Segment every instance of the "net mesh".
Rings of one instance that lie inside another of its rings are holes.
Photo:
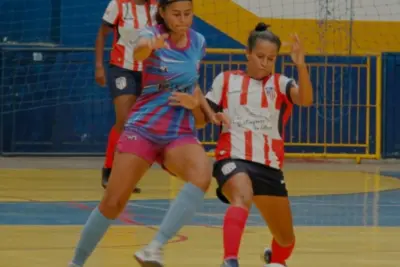
[[[272,26],[272,30],[279,34],[285,40],[290,33],[296,32],[303,38],[309,53],[317,53],[326,52],[338,54],[362,54],[368,52],[391,51],[398,51],[398,44],[400,37],[400,31],[397,24],[400,20],[400,3],[396,0],[307,0],[298,1],[288,0],[281,1],[247,0],[219,1],[205,0],[196,2],[196,10],[199,17],[209,21],[236,39],[244,43],[248,32],[252,29],[257,22],[261,20]]]
[[[272,29],[286,42],[290,33],[297,32],[303,40],[307,53],[313,83],[316,91],[316,105],[309,109],[296,109],[289,124],[287,139],[288,147],[296,146],[292,153],[312,152],[317,153],[350,153],[375,154],[370,146],[374,146],[374,121],[368,117],[376,114],[368,108],[375,108],[376,104],[373,100],[379,93],[375,87],[379,60],[371,56],[383,51],[397,51],[400,38],[399,16],[400,4],[397,0],[302,0],[271,1],[257,0],[193,0],[196,16],[193,27],[205,35],[209,47],[221,49],[209,53],[202,65],[200,83],[206,91],[214,78],[221,70],[245,68],[245,56],[235,49],[245,47],[248,32],[253,29],[257,22],[262,21],[272,25]],[[69,143],[90,145],[97,144],[102,153],[108,130],[114,119],[113,110],[107,88],[99,88],[94,81],[94,42],[99,24],[108,0],[97,1],[23,0],[16,1],[0,0],[0,74],[2,127],[12,129],[11,133],[7,132],[3,137],[12,138],[11,143],[20,143],[22,152],[26,150],[25,143],[64,143],[60,140],[67,139]],[[295,78],[297,74],[289,56],[284,55],[278,59],[277,70]],[[202,140],[212,145],[219,131],[210,126],[199,134]],[[343,149],[338,151],[326,144],[341,145]],[[111,37],[106,44],[108,48],[111,44]],[[76,147],[70,151],[81,151]],[[364,123],[371,120],[369,127]],[[286,46],[282,52],[288,53]],[[39,150],[32,146],[29,150]]]

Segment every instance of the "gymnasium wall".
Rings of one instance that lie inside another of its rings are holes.
[[[400,33],[400,3],[395,0],[314,0],[309,1],[287,0],[275,0],[271,1],[263,0],[200,0],[195,1],[196,13],[199,17],[220,29],[229,36],[245,44],[248,33],[260,20],[272,26],[272,30],[281,36],[285,40],[289,40],[289,34],[297,32],[303,40],[308,52],[313,53],[325,52],[339,54],[361,54],[385,51],[399,51]]]
[[[10,44],[19,43],[44,43],[58,45],[65,47],[93,47],[98,28],[101,22],[101,18],[108,3],[108,0],[89,0],[85,1],[77,0],[0,0],[0,41],[7,42]],[[207,37],[209,47],[226,48],[224,47],[236,48],[243,47],[239,43],[212,26],[195,17],[194,26],[195,29],[204,33]]]
[[[0,151],[10,153],[103,153],[108,131],[114,119],[107,89],[97,87],[93,81],[93,48],[96,32],[108,0],[0,0],[0,84],[1,90]],[[360,121],[360,128],[365,129],[367,114],[364,109],[359,117],[353,115],[343,124],[337,114],[346,114],[357,106],[357,97],[367,98],[365,90],[369,79],[373,84],[371,88],[373,97],[376,92],[376,57],[371,58],[372,65],[370,71],[353,66],[367,65],[366,53],[400,52],[399,4],[394,0],[353,0],[353,6],[349,7],[349,0],[335,0],[324,6],[327,0],[304,1],[286,0],[282,1],[250,0],[194,0],[196,13],[194,28],[205,35],[210,48],[243,48],[248,33],[260,19],[272,25],[272,29],[286,40],[290,32],[298,32],[303,39],[308,52],[319,54],[331,53],[330,57],[309,57],[316,65],[313,76],[314,85],[320,90],[315,99],[328,99],[334,103],[329,110],[322,105],[312,108],[306,117],[296,109],[293,127],[297,135],[289,137],[291,142],[304,143],[342,142],[341,132],[346,131],[350,133],[354,121]],[[384,64],[385,96],[391,97],[382,106],[396,108],[393,101],[400,98],[398,87],[392,80],[398,74],[393,66],[398,66],[398,57],[394,54],[387,54],[382,63],[392,64],[390,68]],[[400,138],[391,133],[400,130],[392,117],[393,111],[389,110],[385,120],[383,142],[384,155],[395,157],[400,154]],[[375,153],[374,130],[367,133],[353,130],[358,135],[348,134],[344,139],[373,143],[373,148],[368,153]],[[333,107],[340,97],[339,91],[345,90],[352,87],[352,92],[346,92],[349,107],[342,110]],[[295,153],[309,152],[320,153],[320,147],[290,146],[288,150]],[[207,88],[215,71],[207,67],[202,76],[202,85]],[[302,116],[309,119],[308,127],[318,129],[310,135],[298,119]],[[342,151],[333,148],[332,153],[348,153],[360,151],[356,148],[343,147]],[[290,74],[296,75],[290,66],[284,66],[282,56],[279,67]],[[228,60],[224,55],[209,55],[208,60]],[[334,118],[325,127],[322,120],[325,116]],[[362,55],[358,57],[336,57],[335,55],[351,54]],[[327,67],[327,60],[332,63],[345,67]],[[207,129],[206,139],[215,136]],[[326,77],[327,84],[321,85],[319,81]],[[339,83],[340,77],[348,77],[345,82]],[[377,124],[374,118],[371,122],[372,128]],[[352,18],[354,22],[350,23],[348,18]],[[389,101],[393,105],[384,105]],[[330,96],[324,96],[328,91]]]

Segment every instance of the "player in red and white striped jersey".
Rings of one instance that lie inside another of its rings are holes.
[[[230,71],[219,74],[214,80],[211,91],[205,96],[215,111],[221,111],[229,117],[231,121],[230,127],[223,127],[217,144],[216,155],[216,162],[214,166],[213,175],[217,180],[218,184],[217,194],[220,199],[230,205],[225,215],[223,228],[224,234],[224,262],[222,266],[231,267],[240,266],[237,259],[242,234],[246,223],[250,208],[253,202],[257,206],[273,235],[272,250],[265,250],[267,266],[286,266],[286,261],[293,251],[295,239],[288,195],[282,171],[284,156],[284,127],[290,116],[292,105],[308,106],[312,104],[313,98],[313,90],[306,64],[303,50],[297,35],[293,36],[291,55],[299,75],[299,85],[292,79],[280,74],[272,72],[281,44],[279,37],[272,33],[264,23],[259,23],[248,39],[247,59],[247,71]]]
[[[116,122],[109,134],[108,143],[105,162],[103,167],[102,180],[103,187],[106,187],[111,171],[114,155],[116,145],[132,106],[141,92],[142,86],[142,62],[134,60],[133,54],[134,50],[135,42],[138,39],[140,30],[145,27],[155,25],[155,16],[157,9],[157,0],[111,0],[103,16],[103,22],[99,30],[96,41],[96,70],[95,74],[96,82],[101,86],[105,86],[107,82],[114,103],[116,118]],[[112,32],[114,33],[113,45],[111,53],[110,64],[108,68],[107,80],[103,63],[104,48],[106,36]],[[134,192],[141,192],[137,187]]]

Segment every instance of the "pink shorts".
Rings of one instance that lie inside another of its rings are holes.
[[[165,152],[178,146],[190,144],[200,144],[197,138],[193,136],[183,136],[176,139],[166,144],[158,144],[149,140],[142,135],[138,133],[132,132],[124,132],[121,136],[117,145],[117,151],[124,153],[130,153],[135,155],[145,160],[152,165],[155,161],[156,162],[171,174],[175,175],[165,168],[164,164],[164,158]]]

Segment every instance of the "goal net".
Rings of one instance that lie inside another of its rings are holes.
[[[326,155],[330,154],[341,155],[348,153],[361,156],[374,157],[376,150],[376,118],[377,74],[379,62],[377,55],[384,51],[397,51],[400,39],[399,14],[400,6],[397,0],[306,0],[302,1],[238,0],[193,0],[196,17],[193,27],[205,36],[210,50],[202,65],[200,83],[204,89],[208,89],[214,77],[222,70],[240,68],[245,68],[245,58],[243,53],[249,31],[261,20],[272,25],[271,29],[285,41],[289,41],[289,34],[295,32],[302,38],[308,57],[312,79],[315,87],[315,106],[309,109],[296,109],[289,124],[286,138],[288,149],[295,157],[304,154]],[[3,133],[2,138],[8,152],[72,152],[103,153],[108,130],[114,119],[113,110],[107,89],[98,87],[94,81],[94,43],[98,27],[108,1],[49,0],[23,1],[0,0],[0,56],[1,118]],[[287,52],[288,48],[284,47],[276,67],[277,71],[296,77],[296,71]],[[210,126],[199,133],[200,138],[212,147],[219,130]],[[106,46],[111,46],[111,38]]]
[[[262,0],[225,0],[219,1],[211,0],[195,1],[197,15],[207,21],[216,26],[231,37],[244,43],[248,33],[260,20],[271,25],[271,29],[283,39],[288,41],[290,33],[298,33],[303,40],[308,53],[360,54],[384,51],[398,51],[398,44],[400,37],[400,31],[397,26],[400,21],[400,3],[396,0],[305,0],[301,1],[287,0],[280,1]],[[217,38],[222,36],[214,36]]]

